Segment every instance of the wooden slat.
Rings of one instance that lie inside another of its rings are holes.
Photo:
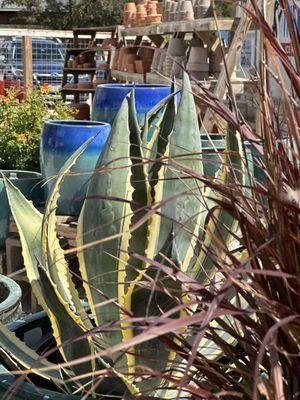
[[[204,31],[202,32],[216,31],[217,27],[214,18],[204,18],[191,21],[178,21],[168,22],[141,27],[125,28],[122,32],[122,36],[138,36],[161,35],[170,33],[183,32],[197,32]],[[235,30],[237,24],[237,20],[230,18],[223,18],[218,20],[218,25],[221,31],[228,31]]]
[[[251,20],[247,13],[243,13],[238,26],[234,34],[226,59],[227,68],[230,79],[235,67],[242,48],[243,44],[247,37],[247,35],[251,25]],[[223,66],[216,86],[214,90],[214,94],[219,100],[223,99],[227,91],[227,78],[225,66]],[[211,132],[215,123],[216,116],[214,112],[208,109],[203,120],[203,127],[206,132]],[[220,30],[222,30],[221,27],[220,25]]]

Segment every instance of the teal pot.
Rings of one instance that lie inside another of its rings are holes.
[[[32,200],[35,205],[38,206],[42,204],[44,200],[44,190],[42,186],[42,177],[40,173],[28,171],[6,170],[0,170],[1,173],[11,180],[14,185],[22,192],[27,199]],[[5,247],[5,241],[9,234],[10,213],[10,209],[7,197],[3,179],[0,173],[0,205],[1,203],[0,212],[0,250],[3,250]]]
[[[145,114],[148,112],[171,93],[171,86],[160,84],[117,84],[102,84],[97,87],[93,102],[92,115],[92,120],[106,122],[112,124],[120,108],[123,101],[130,93],[134,88],[135,94],[135,103],[138,121],[143,123]],[[150,139],[154,131],[150,131],[147,138]]]
[[[61,188],[58,206],[57,213],[61,215],[71,215],[78,216],[80,212],[86,194],[88,183],[93,172],[100,154],[104,147],[111,128],[109,124],[100,122],[90,121],[45,121],[40,148],[40,163],[42,175],[46,182],[45,190],[47,197],[52,189],[56,178],[64,164],[77,149],[90,138],[96,136],[80,157],[72,168],[70,176],[66,177]]]
[[[21,314],[22,310],[21,303],[22,292],[20,286],[16,282],[9,278],[3,275],[0,275],[0,321],[4,324],[8,324],[18,319]]]

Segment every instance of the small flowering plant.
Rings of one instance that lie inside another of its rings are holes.
[[[51,96],[47,96],[52,87],[46,86],[28,93],[24,97],[14,90],[9,90],[5,96],[0,96],[0,169],[14,169],[39,171],[39,148],[41,135],[44,121],[50,119],[71,119],[73,115],[73,111],[64,103],[60,100],[50,99]]]

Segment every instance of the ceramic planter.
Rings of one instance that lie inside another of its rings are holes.
[[[2,324],[8,324],[16,320],[20,317],[22,310],[21,304],[22,292],[20,286],[16,282],[9,278],[3,275],[0,275],[0,320]]]
[[[27,171],[5,170],[1,170],[0,172],[10,179],[15,186],[19,188],[26,198],[33,201],[35,205],[41,204],[44,200],[44,191],[42,187],[42,175],[36,172]],[[4,185],[3,179],[0,174],[0,241],[0,250],[5,249],[5,241],[9,234],[10,210],[7,197],[6,192]]]
[[[61,196],[58,203],[58,214],[63,215],[79,215],[86,193],[87,188],[90,177],[94,169],[99,156],[105,144],[111,128],[109,124],[100,122],[90,121],[46,121],[43,131],[40,149],[40,159],[41,169],[43,177],[47,182],[45,187],[47,196],[52,189],[54,182],[53,178],[55,178],[64,164],[73,153],[85,142],[91,137],[98,135],[95,139],[84,152],[78,160],[76,164],[72,169],[74,176],[68,176],[63,183],[61,190]]]
[[[103,121],[112,124],[117,114],[124,99],[131,91],[135,86],[135,92],[136,106],[138,117],[141,121],[143,119],[145,114],[164,98],[170,94],[170,86],[166,85],[150,85],[144,84],[140,85],[122,84],[104,84],[98,86],[96,92],[93,103],[93,107],[92,118],[97,121]]]

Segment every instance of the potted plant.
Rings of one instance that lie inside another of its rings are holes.
[[[19,285],[10,278],[0,274],[0,319],[2,324],[7,324],[16,320],[20,315],[22,310],[21,305],[21,299],[22,293]]]
[[[146,391],[156,396],[169,387],[162,377],[146,378],[139,374],[139,364],[162,372],[172,359],[172,352],[154,335],[151,341],[142,339],[138,322],[148,317],[152,319],[168,311],[175,304],[168,292],[184,295],[184,286],[172,274],[189,272],[191,277],[202,282],[215,276],[215,269],[205,250],[197,246],[197,237],[209,246],[213,234],[219,236],[229,245],[234,237],[227,232],[235,229],[237,221],[215,206],[223,197],[214,198],[214,191],[207,191],[197,178],[203,175],[202,148],[196,110],[188,78],[185,74],[180,104],[177,111],[175,93],[147,116],[150,121],[155,120],[156,113],[163,112],[159,128],[149,144],[145,146],[149,126],[146,122],[141,131],[137,120],[133,93],[124,100],[96,166],[80,216],[77,241],[82,281],[93,317],[91,322],[75,288],[56,234],[56,222],[55,211],[60,188],[65,177],[92,140],[91,138],[75,152],[61,170],[46,204],[44,217],[34,208],[8,179],[4,178],[12,213],[19,230],[27,273],[36,297],[50,319],[55,340],[65,364],[56,365],[38,356],[12,337],[11,333],[2,326],[0,330],[0,346],[14,358],[17,347],[19,364],[28,369],[30,355],[35,373],[70,392],[99,396],[104,393],[122,396],[127,394],[138,395]],[[244,182],[244,156],[241,139],[234,130],[229,130],[224,157],[217,179],[225,183],[239,179]],[[206,232],[203,230],[208,212],[218,212],[220,219],[210,221]],[[145,271],[150,281],[159,279],[161,286],[140,284]],[[217,358],[221,355],[208,347],[204,352],[207,357]],[[158,272],[155,267],[155,260],[161,260],[165,257],[164,269]],[[199,200],[204,193],[209,205],[203,206]],[[232,165],[239,174],[233,174],[227,165]],[[197,312],[192,306],[190,312]]]

